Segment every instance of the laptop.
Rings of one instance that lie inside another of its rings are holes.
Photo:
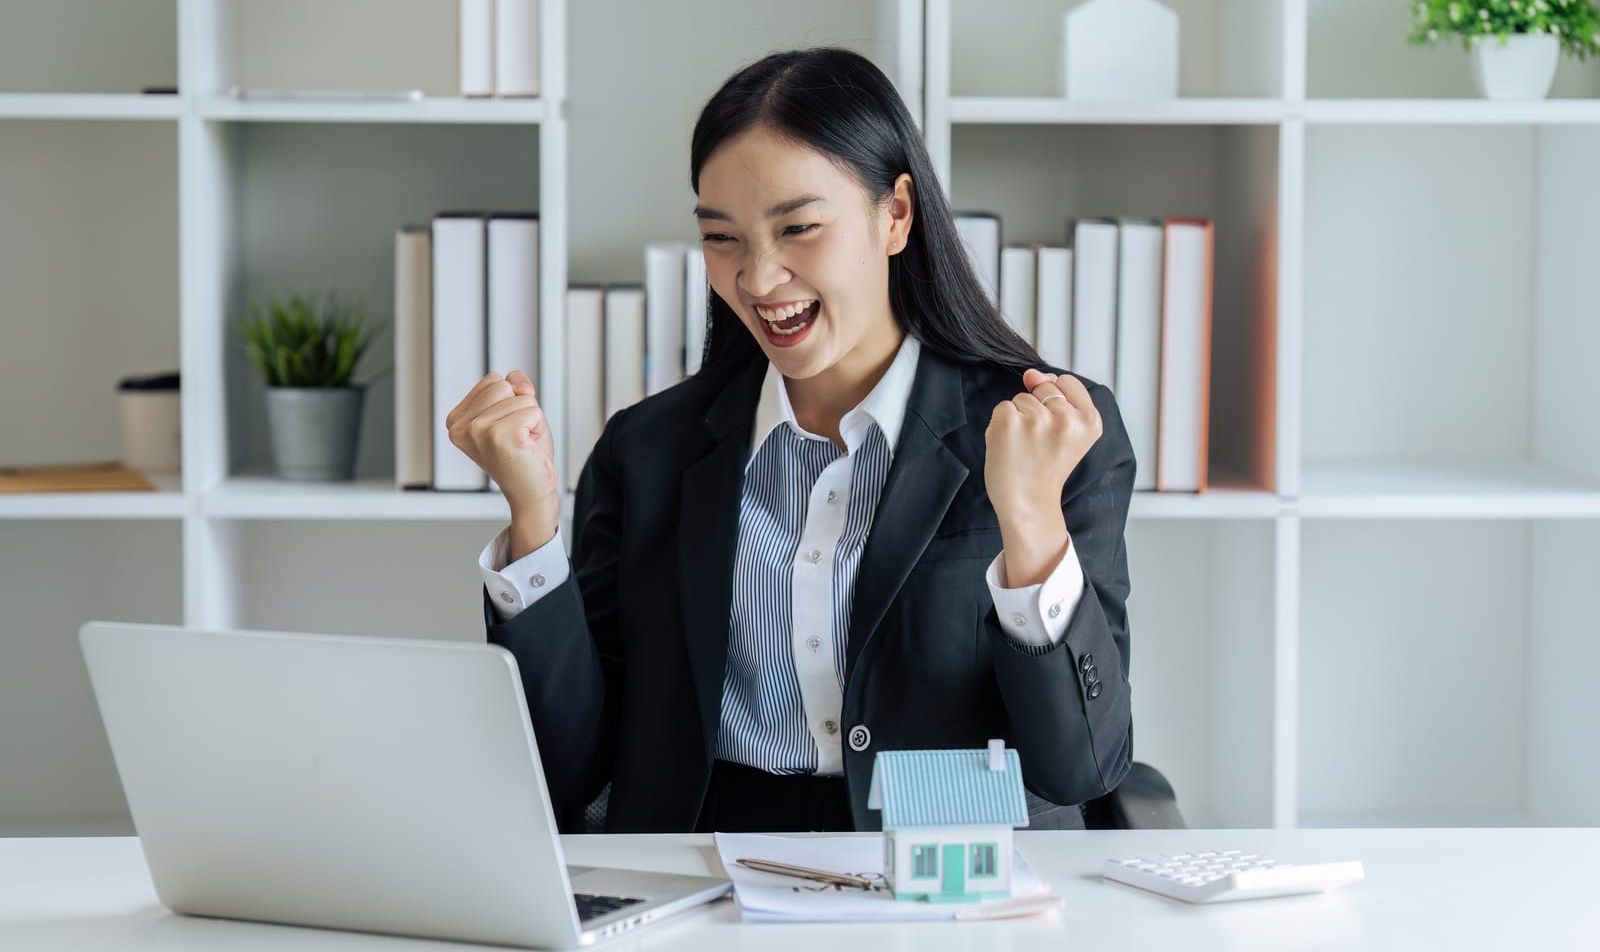
[[[718,898],[731,889],[727,878],[566,866],[514,655],[498,645],[471,642],[190,628],[90,621],[78,633],[89,676],[158,898],[175,913],[537,948],[585,946]]]

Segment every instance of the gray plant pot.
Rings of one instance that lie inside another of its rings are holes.
[[[276,474],[285,479],[334,481],[353,479],[361,415],[365,392],[363,387],[325,388],[267,387],[266,394],[268,424]]]

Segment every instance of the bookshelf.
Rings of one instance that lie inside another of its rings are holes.
[[[1005,241],[1059,241],[1074,214],[1207,214],[1218,220],[1212,475],[1267,470],[1276,486],[1201,495],[1190,508],[1151,494],[1135,499],[1129,533],[1136,755],[1166,771],[1194,823],[1258,826],[1596,824],[1600,772],[1586,765],[1578,727],[1600,715],[1563,658],[1590,659],[1595,599],[1577,567],[1600,534],[1600,426],[1580,410],[1600,396],[1580,357],[1600,345],[1598,314],[1576,279],[1600,198],[1581,176],[1600,159],[1600,67],[1564,61],[1549,101],[1502,104],[1475,99],[1461,50],[1406,47],[1404,4],[1364,0],[1170,0],[1181,19],[1180,97],[1172,102],[1068,103],[1056,97],[1061,0],[1015,2],[1002,19],[979,0],[927,0],[924,133],[953,207],[998,210]]]
[[[561,311],[568,282],[640,282],[646,241],[694,236],[686,171],[689,128],[699,104],[732,69],[772,48],[839,43],[872,56],[894,77],[919,121],[952,205],[1000,212],[1005,240],[1060,240],[1067,218],[1083,214],[1210,214],[1219,225],[1212,409],[1213,490],[1200,495],[1138,494],[1129,523],[1136,755],[1166,772],[1194,826],[1600,824],[1600,769],[1582,755],[1600,710],[1582,680],[1600,661],[1590,635],[1600,607],[1589,569],[1600,534],[1600,423],[1581,411],[1600,395],[1582,356],[1600,351],[1600,319],[1580,278],[1600,200],[1586,173],[1600,161],[1600,64],[1564,63],[1549,101],[1507,104],[1474,99],[1460,50],[1404,47],[1402,7],[1384,0],[1171,0],[1182,20],[1180,97],[1172,102],[1066,103],[1055,96],[1059,15],[1077,0],[935,0],[715,3],[715,16],[686,16],[687,4],[541,3],[543,98],[470,102],[453,96],[452,0],[406,0],[383,50],[362,42],[381,0],[127,0],[112,15],[87,0],[22,0],[0,14],[0,204],[22,212],[0,222],[0,284],[19,315],[0,332],[0,414],[8,448],[39,462],[115,457],[115,378],[183,368],[184,476],[158,481],[158,493],[0,496],[0,597],[11,614],[0,648],[0,762],[0,834],[129,831],[126,812],[77,654],[76,627],[88,618],[482,639],[475,554],[508,517],[503,499],[485,494],[401,493],[392,489],[392,377],[379,378],[368,398],[355,483],[299,486],[269,478],[259,384],[228,338],[249,296],[291,285],[359,294],[380,317],[390,307],[392,230],[450,206],[540,211],[543,401],[560,420]],[[225,94],[230,84],[423,88],[421,103],[240,103]],[[129,91],[176,83],[178,96]]]

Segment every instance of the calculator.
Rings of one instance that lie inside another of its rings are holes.
[[[1345,861],[1303,865],[1288,863],[1241,850],[1204,850],[1164,854],[1157,858],[1106,859],[1102,877],[1192,903],[1207,903],[1293,895],[1331,890],[1365,878],[1361,861]]]

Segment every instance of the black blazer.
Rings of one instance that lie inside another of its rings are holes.
[[[865,807],[875,752],[882,749],[980,748],[996,736],[1019,750],[1034,827],[1082,828],[1079,804],[1115,789],[1132,764],[1124,529],[1136,470],[1132,448],[1110,390],[1086,380],[1104,430],[1063,487],[1062,510],[1085,575],[1085,590],[1059,644],[1041,655],[1018,650],[1000,626],[983,574],[1003,542],[983,480],[986,429],[995,405],[1022,391],[1020,376],[992,365],[961,361],[922,347],[902,430],[861,559],[850,619],[842,710],[844,768],[857,830],[879,830],[880,814]],[[608,421],[581,473],[576,492],[571,577],[521,613],[502,623],[484,591],[487,637],[516,655],[552,801],[566,829],[609,781],[607,828],[614,832],[692,832],[708,786],[720,717],[741,485],[766,360],[759,360],[714,378],[692,378],[617,413]]]

